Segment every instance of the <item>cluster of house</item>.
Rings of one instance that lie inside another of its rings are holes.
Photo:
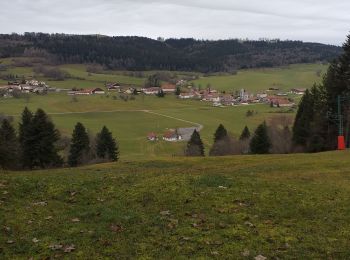
[[[55,88],[50,88],[45,82],[32,79],[33,80],[28,80],[20,81],[22,82],[16,81],[8,82],[8,84],[3,86],[0,86],[0,89],[4,91],[3,92],[4,97],[10,97],[12,96],[14,92],[29,93],[43,93],[49,91],[55,91]]]
[[[240,89],[239,93],[233,94],[229,94],[221,93],[212,88],[208,88],[205,90],[197,90],[193,88],[190,88],[189,91],[180,93],[179,98],[182,99],[195,99],[203,101],[212,102],[214,106],[227,106],[242,105],[246,105],[254,103],[264,103],[271,104],[275,107],[292,107],[296,105],[288,98],[288,93],[278,93],[274,95],[269,95],[268,92],[271,91],[276,91],[279,89],[270,89],[263,93],[259,93],[255,95],[251,93],[249,93],[244,89]],[[289,92],[292,94],[303,95],[307,89],[293,89]]]
[[[67,92],[69,96],[70,95],[88,95],[101,94],[105,94],[105,91],[103,89],[99,88],[95,88],[91,89],[72,89],[72,90]]]
[[[167,130],[162,136],[158,136],[156,133],[152,132],[147,135],[147,140],[152,141],[158,141],[160,137],[161,138],[165,141],[171,142],[175,142],[183,140],[183,138],[181,134],[180,134],[175,130]]]

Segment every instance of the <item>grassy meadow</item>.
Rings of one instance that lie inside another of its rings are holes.
[[[313,83],[320,83],[322,79],[322,75],[326,72],[328,65],[318,64],[297,64],[279,68],[256,69],[242,70],[235,75],[222,75],[218,76],[202,77],[192,82],[205,88],[209,84],[214,88],[228,91],[239,90],[243,88],[250,92],[257,93],[263,90],[266,90],[270,88],[278,88],[283,91],[288,91],[293,88],[310,88]]]
[[[350,179],[349,152],[329,152],[318,154],[274,155],[262,156],[238,156],[218,158],[180,158],[119,162],[79,168],[28,172],[0,172],[0,259],[155,259],[252,259],[259,255],[272,259],[350,259],[350,221],[349,199]]]
[[[149,158],[173,155],[182,155],[186,143],[169,143],[161,141],[152,144],[146,140],[147,133],[154,131],[160,135],[171,128],[195,126],[199,124],[204,126],[201,135],[207,151],[212,144],[213,134],[218,125],[222,123],[233,135],[238,136],[246,124],[252,132],[258,124],[274,116],[279,116],[283,109],[271,108],[267,105],[261,104],[246,106],[215,108],[209,103],[197,101],[179,100],[172,95],[168,95],[164,98],[149,96],[138,95],[135,100],[124,101],[118,98],[118,93],[109,93],[108,95],[80,96],[74,100],[64,92],[60,93],[50,93],[44,96],[32,95],[28,98],[16,99],[0,99],[0,113],[14,116],[16,123],[25,105],[34,111],[38,108],[44,109],[51,117],[63,135],[68,136],[70,135],[76,122],[81,121],[93,133],[99,131],[104,124],[109,128],[120,143],[121,160]],[[199,79],[194,81],[195,85],[205,87],[209,82],[213,88],[227,91],[238,90],[243,87],[250,91],[263,91],[270,87],[279,87],[283,90],[287,90],[293,87],[310,87],[315,82],[319,82],[322,74],[327,66],[319,64],[300,64],[281,68],[245,70],[239,71],[237,75],[226,75],[205,77],[198,73]],[[73,77],[62,81],[53,81],[39,76],[34,78],[46,81],[50,86],[61,88],[84,88],[103,87],[106,82],[116,82],[138,86],[142,86],[148,75],[155,72],[144,72],[142,77],[135,77],[120,71],[104,71],[100,74],[86,72],[86,65],[71,64],[58,66]],[[10,65],[7,71],[1,73],[28,77],[34,76],[33,67],[17,67],[13,65],[13,59],[2,59],[2,63]],[[246,113],[249,109],[257,112],[251,117],[246,117]],[[181,75],[193,75],[193,73],[175,72]],[[293,117],[294,113],[283,113],[284,116]],[[159,114],[148,113],[145,109]],[[4,85],[7,81],[0,81]]]
[[[197,124],[203,125],[201,136],[207,151],[212,144],[214,132],[221,122],[233,135],[238,136],[246,124],[252,130],[261,122],[273,116],[278,116],[283,109],[271,108],[265,104],[219,108],[213,108],[209,102],[179,100],[173,95],[168,95],[164,98],[138,95],[135,100],[124,101],[119,99],[114,99],[112,94],[108,97],[103,95],[87,96],[78,96],[75,101],[64,93],[50,93],[44,96],[31,95],[29,99],[0,99],[0,108],[1,113],[14,116],[16,124],[25,106],[34,111],[38,108],[44,109],[50,116],[62,135],[69,136],[77,122],[83,123],[91,133],[96,133],[105,125],[111,130],[119,142],[122,160],[132,159],[153,158],[160,156],[182,155],[185,146],[185,142],[173,143],[162,141],[153,143],[146,140],[148,132],[154,132],[160,135],[172,128],[197,126]],[[246,117],[246,113],[249,109],[258,112],[250,117]],[[292,118],[293,113],[281,114]]]

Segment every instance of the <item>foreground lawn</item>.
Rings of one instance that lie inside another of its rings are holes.
[[[125,259],[129,258],[150,259],[185,259],[189,258],[252,259],[259,255],[272,259],[350,259],[350,210],[349,206],[350,178],[349,151],[308,155],[241,156],[220,158],[190,159],[177,158],[152,161],[124,162],[92,166],[83,168],[28,172],[0,172],[0,259],[45,259],[49,258],[84,259]]]

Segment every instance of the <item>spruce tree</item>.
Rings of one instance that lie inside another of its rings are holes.
[[[294,145],[300,145],[306,147],[307,144],[310,137],[310,125],[313,119],[314,110],[313,109],[313,99],[309,90],[306,90],[306,91],[299,104],[297,113],[294,121],[293,130],[293,141]]]
[[[240,136],[240,138],[241,142],[243,140],[249,139],[251,134],[250,133],[249,129],[246,125],[242,132]]]
[[[259,125],[255,132],[253,137],[250,142],[250,152],[253,154],[268,154],[271,147],[271,142],[268,135],[267,129],[266,122],[263,122],[263,123]]]
[[[58,131],[47,115],[42,109],[38,109],[35,114],[31,122],[31,131],[32,136],[31,141],[32,139],[31,159],[30,168],[34,168],[37,167],[41,168],[56,167],[62,165],[62,159],[59,155],[55,145],[58,140],[59,140],[60,136]]]
[[[200,135],[195,129],[190,139],[187,144],[186,150],[185,151],[185,155],[188,156],[204,156],[204,146],[200,137]]]
[[[214,135],[214,142],[216,142],[223,139],[228,135],[227,131],[223,125],[221,124],[220,124],[217,129]]]
[[[164,97],[165,95],[164,91],[161,89],[160,89],[157,94],[157,97]]]
[[[8,119],[3,119],[0,129],[0,168],[7,169],[14,169],[18,168],[19,164],[19,145],[15,130],[10,123]]]
[[[99,158],[101,158],[106,159],[110,161],[118,161],[119,157],[119,148],[117,143],[116,140],[112,137],[112,133],[110,132],[106,126],[103,126],[101,132],[97,134],[96,139],[96,153]]]
[[[32,148],[34,144],[35,140],[33,140],[32,131],[32,125],[33,115],[31,111],[26,107],[25,108],[22,113],[21,120],[19,124],[19,135],[21,162],[23,168],[32,168],[32,163],[33,159]]]
[[[86,156],[89,151],[90,148],[89,143],[89,137],[87,133],[85,128],[82,123],[78,122],[75,127],[73,131],[70,149],[68,158],[68,162],[69,166],[74,167],[82,163],[84,156]]]

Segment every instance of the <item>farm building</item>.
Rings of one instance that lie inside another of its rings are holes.
[[[157,141],[158,139],[157,135],[153,132],[149,133],[147,136],[147,140],[152,141]]]
[[[173,84],[163,84],[161,87],[164,93],[175,93],[176,89],[176,86]]]
[[[304,95],[306,90],[305,88],[293,88],[295,89],[291,89],[291,93],[294,94],[300,95]]]
[[[142,91],[144,94],[149,95],[154,95],[158,94],[158,93],[160,89],[161,88],[155,87],[151,87],[149,88],[143,88]]]
[[[182,136],[177,133],[177,131],[169,131],[165,133],[164,132],[163,139],[163,140],[171,142],[174,142],[182,140]]]

